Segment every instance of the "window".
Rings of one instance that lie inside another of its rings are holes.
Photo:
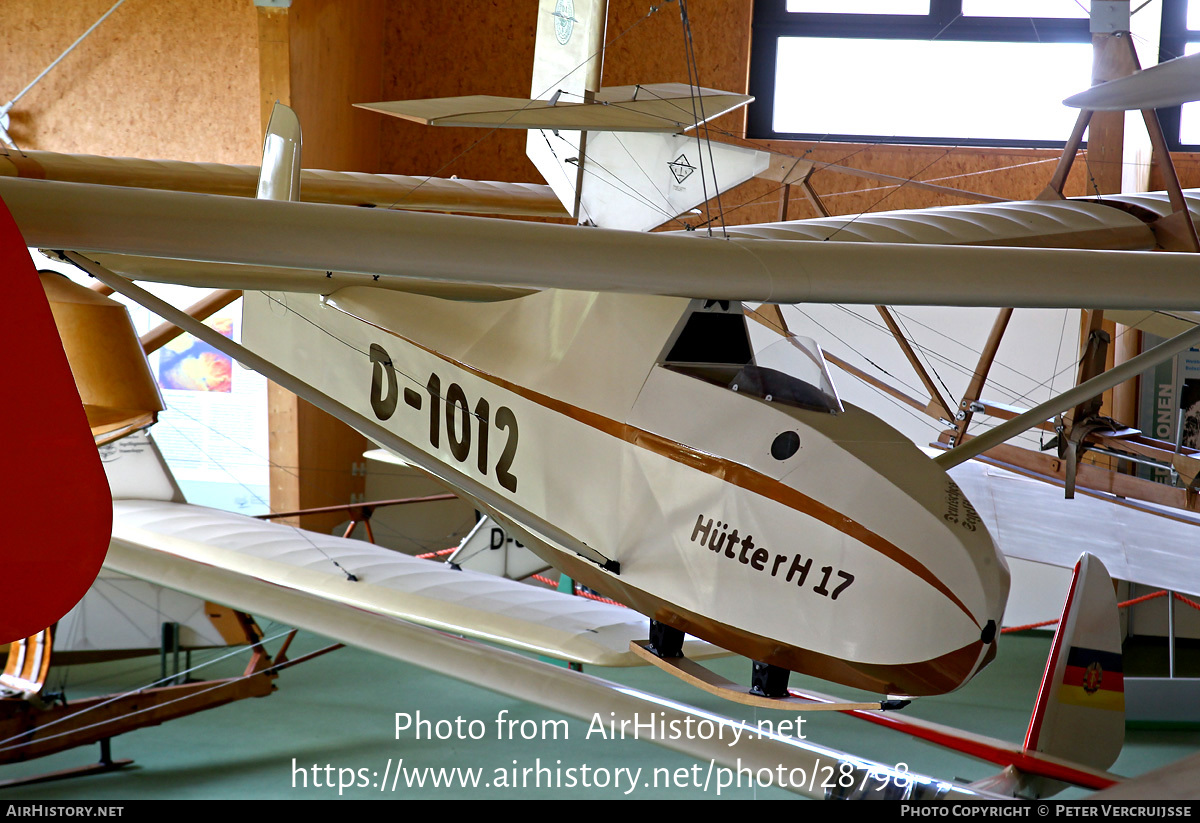
[[[757,0],[755,6],[750,91],[756,98],[749,112],[749,136],[758,138],[1049,147],[1063,145],[1077,114],[1061,104],[1062,99],[1090,86],[1092,53],[1087,10],[1074,0]]]
[[[1162,27],[1159,58],[1161,62],[1200,51],[1200,0],[1163,0],[1162,17]],[[1200,151],[1200,103],[1191,103],[1179,108],[1159,111],[1159,117],[1168,145],[1174,150]]]

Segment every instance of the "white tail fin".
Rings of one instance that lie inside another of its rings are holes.
[[[462,541],[456,551],[448,557],[446,562],[459,567],[516,580],[521,580],[549,568],[548,564],[509,534],[502,524],[489,515],[484,515]]]
[[[1061,621],[1052,646],[1036,705],[1025,740],[1025,748],[1066,759],[1098,769],[1108,769],[1119,755],[1124,742],[1125,710],[1120,628],[1115,594],[1111,578],[1102,563],[1094,556],[1084,554],[1078,562]]]
[[[701,145],[693,135],[636,131],[593,131],[529,130],[526,153],[566,208],[578,219],[598,226],[645,231],[656,227],[764,171],[771,160],[768,152],[724,144]],[[540,0],[531,97],[571,103],[599,101],[619,108],[663,101],[661,121],[680,120],[683,130],[750,101],[749,97],[673,83],[600,90],[607,0]]]
[[[745,105],[754,98],[676,82],[600,88],[607,10],[607,0],[539,0],[531,99],[474,95],[426,100],[357,104],[361,108],[429,125],[528,129],[526,153],[568,212],[579,221],[607,228],[647,231],[687,212],[716,195],[769,170],[772,153],[685,136],[702,123]]]
[[[590,102],[600,87],[608,0],[539,0],[531,98],[575,103]],[[564,205],[575,217],[579,217],[579,193],[582,180],[582,159],[586,151],[586,133],[578,131],[531,131],[527,134],[527,155]]]
[[[699,140],[695,135],[621,132],[589,133],[579,216],[601,227],[647,231],[768,170],[771,153],[733,145]]]
[[[302,135],[299,121],[293,110],[276,101],[264,138],[263,155],[256,197],[262,199],[289,201],[298,201],[300,192]]]
[[[160,500],[183,503],[185,498],[159,449],[149,434],[143,431],[134,433],[117,441],[100,447],[100,455],[114,500],[135,499]]]

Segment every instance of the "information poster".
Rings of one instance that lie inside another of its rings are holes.
[[[250,514],[269,511],[268,451],[266,384],[264,377],[237,364],[233,359],[189,335],[180,336],[151,356],[151,365],[167,407],[152,432],[189,502]],[[205,323],[233,340],[240,340],[240,301],[218,312]]]
[[[1193,348],[1180,357],[1181,364],[1180,413],[1180,445],[1192,448],[1200,448],[1200,349]]]

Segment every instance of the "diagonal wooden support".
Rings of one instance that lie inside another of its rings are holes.
[[[948,421],[953,420],[955,415],[951,407],[942,396],[924,366],[917,357],[911,345],[903,333],[889,310],[886,306],[876,306],[885,323],[916,373],[931,396],[930,412]]]
[[[1083,141],[1083,137],[1090,122],[1092,115],[1091,110],[1081,110],[1049,182],[1036,199],[1043,200],[1061,200],[1066,198],[1063,192],[1066,181]]]
[[[242,294],[240,290],[215,290],[186,309],[186,313],[194,319],[203,320],[240,298]],[[152,329],[139,339],[145,353],[150,354],[185,332],[172,323],[164,322]]]
[[[979,399],[1006,329],[1013,312],[1013,308],[1003,308],[998,313],[978,361],[971,379],[960,403],[956,426],[955,444],[962,443],[973,414],[972,408]]]

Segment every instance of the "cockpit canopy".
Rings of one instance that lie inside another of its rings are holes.
[[[664,367],[771,402],[822,412],[840,413],[843,409],[829,374],[819,346],[811,338],[792,336],[784,337],[754,350],[746,324],[746,316],[739,303],[695,301],[673,337],[660,361]]]

